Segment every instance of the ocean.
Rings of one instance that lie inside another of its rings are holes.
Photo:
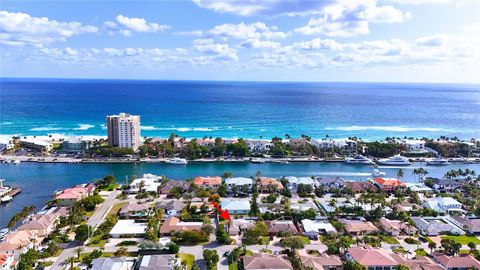
[[[292,83],[236,82],[170,81],[98,80],[49,79],[0,79],[0,136],[53,134],[74,135],[106,135],[105,124],[106,115],[124,112],[141,115],[142,136],[153,136],[166,137],[173,133],[186,137],[264,138],[307,135],[313,138],[341,138],[355,136],[368,140],[382,139],[388,136],[437,137],[444,135],[462,138],[480,137],[480,85],[392,83]]]
[[[54,191],[75,185],[94,181],[106,175],[114,175],[120,183],[124,183],[125,177],[138,176],[148,173],[159,175],[164,175],[172,179],[182,180],[199,176],[220,176],[227,171],[238,177],[242,176],[246,177],[255,176],[258,170],[264,176],[276,177],[287,176],[314,176],[337,177],[357,181],[365,181],[370,175],[373,170],[373,166],[351,165],[343,163],[321,162],[305,162],[285,164],[273,163],[256,164],[247,162],[243,163],[190,163],[186,166],[170,165],[162,163],[150,164],[146,163],[134,164],[90,164],[28,163],[24,162],[18,165],[0,163],[0,178],[6,179],[5,184],[21,187],[23,191],[13,199],[10,203],[0,206],[0,228],[4,227],[12,216],[26,206],[33,205],[41,209],[47,201],[51,199]],[[443,176],[450,169],[468,168],[480,173],[480,164],[453,164],[445,166],[428,166],[423,163],[416,163],[412,166],[404,167],[404,182],[416,182],[417,178],[413,174],[413,168],[424,167],[429,172],[428,176],[437,177]],[[395,177],[400,167],[384,167],[380,166],[379,170],[386,173],[386,177]]]

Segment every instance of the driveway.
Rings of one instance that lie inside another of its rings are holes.
[[[76,255],[75,249],[79,247],[82,247],[83,245],[81,242],[77,241],[71,241],[65,248],[60,255],[52,265],[49,270],[61,270],[66,263],[67,263],[66,260],[71,257],[75,257]]]

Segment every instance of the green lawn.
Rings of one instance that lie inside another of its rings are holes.
[[[238,270],[238,263],[234,262],[235,263],[231,263],[228,265],[228,269],[231,270]]]
[[[462,236],[443,236],[440,238],[445,239],[451,239],[463,245],[467,245],[470,242],[472,242],[476,244],[476,245],[480,244],[480,239],[477,239],[479,238],[472,236],[468,236],[464,235]]]
[[[310,244],[310,239],[308,237],[304,236],[297,236],[302,239],[302,240],[305,245]]]
[[[387,236],[384,235],[380,236],[380,237],[383,242],[384,242],[388,244],[399,244],[399,241],[395,238],[391,236]]]
[[[104,240],[100,238],[102,237],[100,234],[99,236],[95,236],[91,238],[88,244],[89,247],[104,247],[107,241],[108,240]],[[98,243],[93,243],[93,241],[98,241]]]
[[[262,238],[261,236],[260,243],[258,244],[262,245],[266,245],[270,242],[270,238],[265,236],[263,236]]]
[[[112,215],[117,215],[118,213],[121,209],[122,208],[126,205],[128,205],[128,202],[122,202],[117,204],[112,207],[107,215],[108,216],[114,214]]]
[[[119,187],[119,184],[117,183],[113,183],[106,186],[102,186],[101,188],[98,188],[102,191],[112,191]]]
[[[246,251],[245,255],[248,256],[253,256],[253,251],[249,250],[246,250]]]
[[[417,256],[427,256],[427,252],[423,249],[419,249],[415,250],[416,257]]]
[[[178,256],[181,260],[186,266],[186,270],[191,270],[192,267],[195,262],[195,258],[194,255],[190,254],[183,253],[179,253]]]

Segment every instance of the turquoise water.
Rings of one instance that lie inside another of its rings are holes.
[[[0,164],[0,178],[6,178],[6,184],[22,187],[23,192],[10,203],[0,207],[0,227],[4,227],[12,215],[28,205],[34,205],[40,208],[50,199],[53,192],[61,188],[66,188],[76,184],[88,182],[106,175],[115,175],[117,179],[122,180],[127,176],[135,175],[139,176],[145,173],[151,173],[159,175],[165,175],[173,179],[183,179],[195,177],[200,175],[207,176],[221,175],[226,171],[232,172],[234,176],[254,176],[257,171],[261,171],[262,175],[275,177],[286,176],[341,176],[346,179],[364,181],[374,168],[369,166],[349,165],[342,163],[293,163],[287,164],[267,163],[263,164],[241,163],[192,163],[185,166],[179,166],[162,164],[73,164],[22,163],[18,165]],[[480,164],[457,164],[441,167],[433,167],[418,163],[404,168],[404,181],[409,182],[416,182],[412,173],[414,168],[421,166],[426,167],[432,177],[440,177],[449,169],[468,168],[480,172]],[[388,176],[395,177],[399,168],[381,168],[380,170],[386,172]]]
[[[230,82],[158,81],[86,80],[54,80],[0,79],[0,134],[44,135],[52,133],[90,135],[105,135],[105,115],[126,112],[142,115],[142,135],[167,137],[172,131],[183,137],[198,137],[209,136],[255,138],[270,138],[287,134],[294,136],[305,134],[315,138],[332,137],[341,138],[356,136],[366,139],[382,139],[388,136],[438,137],[444,135],[463,138],[480,137],[480,85],[435,84],[351,83],[284,83]]]

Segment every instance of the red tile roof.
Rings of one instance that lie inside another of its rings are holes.
[[[220,186],[222,182],[221,177],[205,177],[199,176],[194,179],[194,185],[201,186],[201,185],[212,186]]]
[[[378,177],[373,179],[375,182],[384,187],[404,187],[405,185],[402,181],[394,178],[384,178]]]

